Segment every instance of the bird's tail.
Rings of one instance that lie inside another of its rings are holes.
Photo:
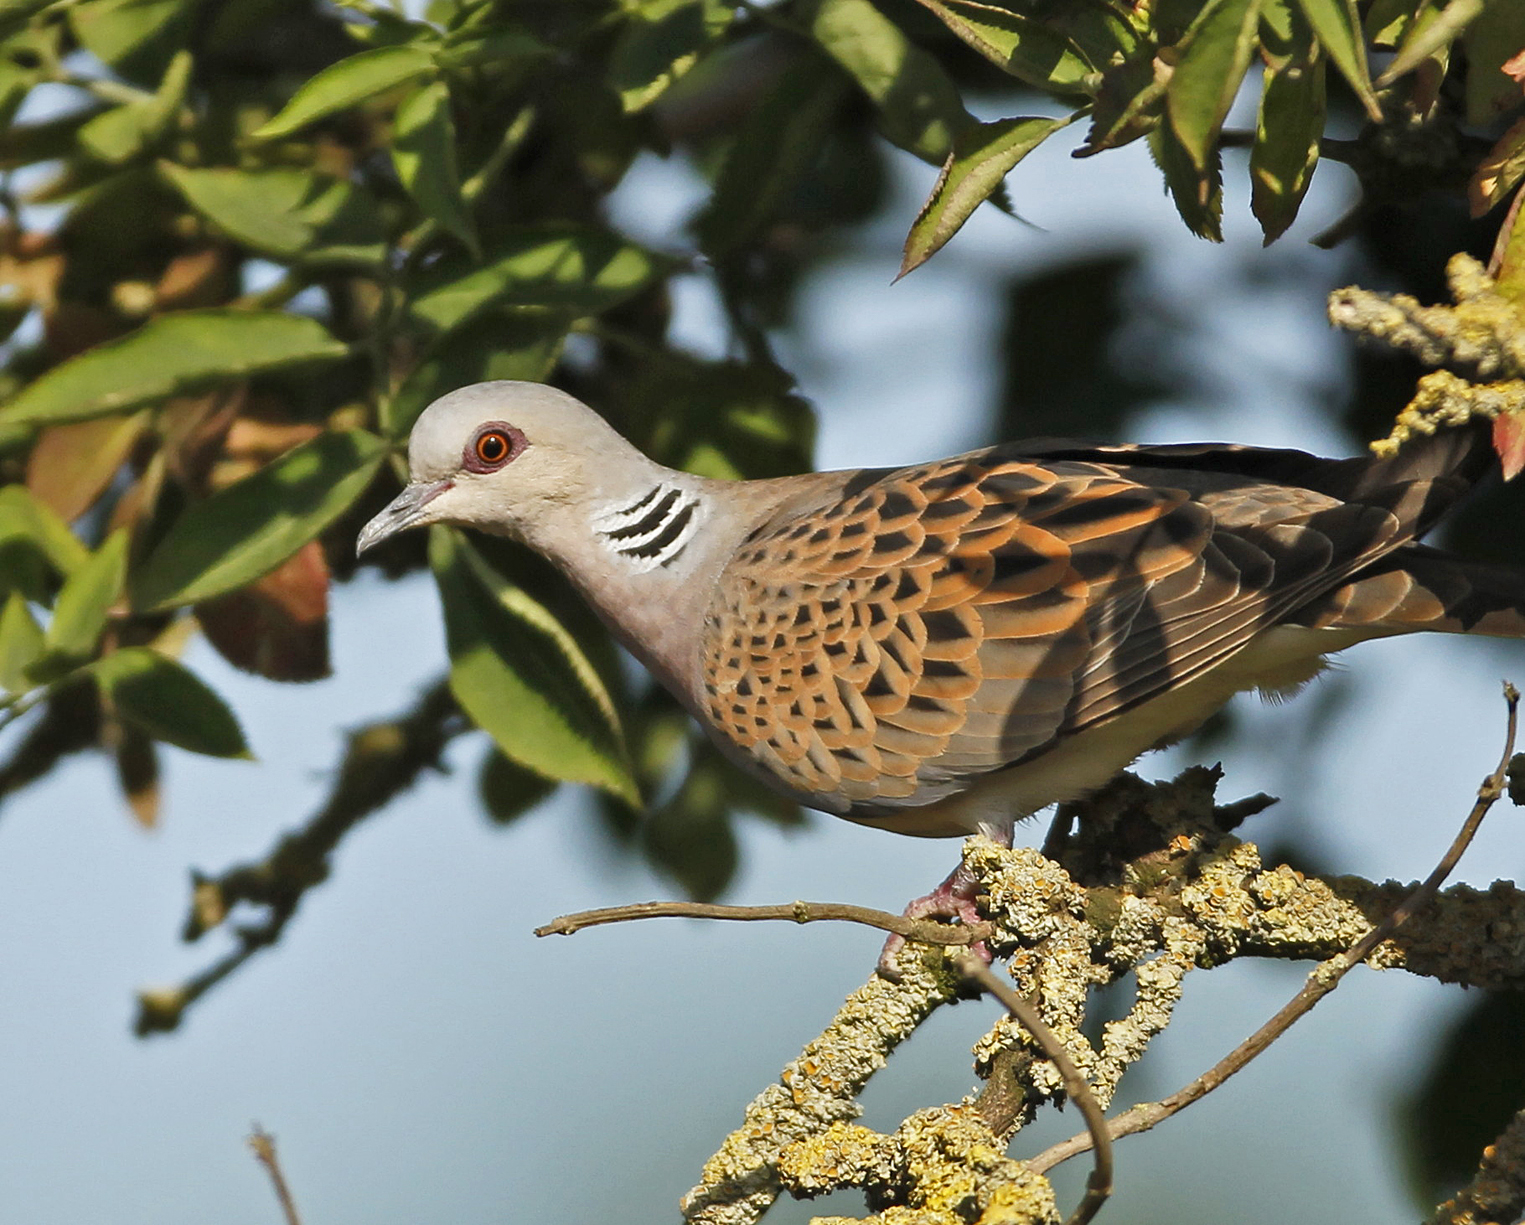
[[[1465,560],[1425,545],[1411,544],[1398,549],[1352,577],[1350,581],[1309,603],[1288,619],[1291,623],[1320,628],[1365,629],[1377,634],[1428,631],[1475,634],[1500,637],[1525,637],[1525,571],[1507,566]]]

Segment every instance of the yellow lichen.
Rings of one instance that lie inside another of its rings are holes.
[[[1394,455],[1407,440],[1480,417],[1489,419],[1525,410],[1525,313],[1509,296],[1499,293],[1484,267],[1463,252],[1448,262],[1447,273],[1454,305],[1423,306],[1407,294],[1381,295],[1350,286],[1330,295],[1329,314],[1332,323],[1411,354],[1427,366],[1461,368],[1468,377],[1439,368],[1420,378],[1412,401],[1401,411],[1389,436],[1372,444],[1372,450],[1382,456]]]
[[[1215,807],[1216,772],[1197,768],[1166,784],[1149,785],[1125,776],[1099,794],[1058,864],[1029,849],[1008,850],[979,837],[965,844],[965,862],[980,883],[982,910],[998,929],[991,946],[1008,953],[1017,991],[1032,1000],[1104,1105],[1171,1016],[1189,973],[1243,955],[1325,959],[1316,975],[1333,974],[1339,956],[1393,909],[1413,886],[1310,877],[1285,866],[1263,867],[1257,848],[1222,831],[1265,802]],[[887,1136],[855,1124],[858,1093],[894,1048],[937,1006],[954,998],[960,985],[947,950],[911,945],[900,962],[906,978],[897,986],[876,977],[850,997],[824,1032],[749,1106],[743,1123],[705,1167],[703,1180],[685,1202],[686,1218],[707,1225],[753,1225],[783,1189],[804,1196],[860,1186],[880,1210],[858,1225],[1035,1225],[1057,1219],[1049,1183],[1006,1154],[1004,1137],[1030,1118],[1034,1102],[1063,1096],[1062,1079],[1025,1030],[1003,1012],[974,1049],[979,1073],[1013,1078],[1000,1094],[918,1112]],[[1504,881],[1484,891],[1458,886],[1446,891],[1368,958],[1370,964],[1487,986],[1525,986],[1525,893]],[[1126,1015],[1107,1024],[1096,1048],[1081,1033],[1092,987],[1133,974],[1134,1000]],[[1144,848],[1124,863],[1113,847]],[[1446,1221],[1474,1225],[1482,1218],[1457,1216]],[[847,1217],[818,1219],[844,1225]]]

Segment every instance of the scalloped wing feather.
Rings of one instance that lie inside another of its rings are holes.
[[[1240,448],[1094,448],[1077,457],[1033,458],[1031,448],[1004,447],[892,472],[863,472],[839,485],[827,503],[786,510],[752,532],[721,575],[701,650],[701,693],[712,727],[727,746],[809,805],[859,818],[937,802],[1204,673],[1243,647],[1255,635],[1410,538],[1433,512],[1432,473],[1360,490],[1359,503],[1234,468],[1305,463],[1311,474],[1355,489],[1370,464]]]

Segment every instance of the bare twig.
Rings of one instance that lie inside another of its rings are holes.
[[[585,911],[562,916],[535,930],[535,936],[569,935],[588,927],[656,917],[684,917],[739,921],[790,921],[802,924],[820,921],[847,921],[869,926],[921,943],[948,946],[968,945],[989,938],[995,931],[994,925],[985,922],[957,925],[914,919],[882,910],[848,904],[797,902],[776,905],[742,906],[686,902],[649,902]]]
[[[1405,922],[1433,899],[1477,832],[1484,817],[1504,791],[1516,737],[1519,691],[1506,681],[1503,691],[1508,711],[1504,749],[1499,765],[1480,785],[1476,801],[1448,850],[1430,874],[1380,923],[1349,949],[1317,966],[1299,992],[1263,1026],[1211,1068],[1173,1094],[1157,1102],[1133,1107],[1107,1122],[1107,1134],[1113,1139],[1147,1130],[1211,1092],[1255,1058],[1339,984],[1349,970],[1364,961]],[[1094,1146],[1090,1130],[1047,1149],[1025,1164],[1040,1173]]]
[[[300,1218],[288,1186],[282,1172],[276,1150],[274,1136],[264,1131],[260,1125],[255,1124],[247,1142],[258,1160],[267,1170],[287,1225],[301,1225]]]
[[[332,852],[353,828],[414,784],[427,770],[440,768],[441,756],[449,741],[469,729],[444,680],[428,688],[411,710],[396,718],[372,723],[350,732],[328,799],[305,826],[284,835],[264,860],[231,868],[215,877],[194,874],[191,908],[183,934],[191,942],[222,925],[240,904],[259,906],[266,912],[254,922],[236,928],[237,947],[179,987],[141,991],[135,1031],[140,1037],[177,1028],[187,1007],[263,949],[278,942],[308,891],[328,879]]]
[[[1070,1100],[1075,1103],[1085,1120],[1096,1155],[1085,1195],[1065,1225],[1087,1225],[1110,1195],[1113,1187],[1113,1157],[1107,1122],[1089,1084],[1073,1062],[1062,1042],[1042,1020],[1036,1008],[994,974],[988,965],[974,955],[966,953],[958,957],[958,966],[963,975],[996,998],[1033,1037],[1045,1055],[1058,1068]]]

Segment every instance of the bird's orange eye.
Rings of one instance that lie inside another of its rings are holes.
[[[511,440],[504,433],[497,431],[487,431],[479,436],[475,444],[476,457],[484,464],[494,466],[503,462],[509,455],[512,449]]]

